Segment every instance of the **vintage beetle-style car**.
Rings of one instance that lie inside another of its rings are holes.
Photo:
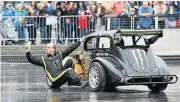
[[[165,90],[168,84],[172,84],[176,83],[178,79],[176,75],[172,75],[167,71],[167,66],[163,60],[159,57],[154,55],[151,49],[150,45],[156,42],[159,38],[163,36],[163,30],[115,30],[113,31],[109,31],[97,32],[89,35],[84,43],[84,50],[86,53],[86,57],[88,56],[86,63],[88,64],[88,85],[91,91],[98,92],[106,91],[110,91],[114,90],[116,86],[131,85],[146,85],[151,91],[155,92],[159,92]]]

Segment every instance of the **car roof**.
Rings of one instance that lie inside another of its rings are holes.
[[[91,36],[104,35],[111,35],[109,36],[113,35],[112,36],[117,32],[120,30],[110,30],[108,31],[98,31],[90,34],[87,36]]]
[[[90,34],[87,36],[96,36],[100,35],[98,36],[106,35],[110,35],[113,39],[114,35],[114,34],[119,33],[121,37],[122,36],[138,36],[145,35],[143,36],[152,35],[157,35],[162,34],[163,31],[160,29],[161,30],[157,29],[159,30],[114,30],[102,31],[98,31]]]

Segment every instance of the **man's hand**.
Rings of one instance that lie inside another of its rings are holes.
[[[82,36],[84,37],[80,39],[81,40],[79,41],[84,43],[86,39],[86,36]]]
[[[25,46],[26,50],[26,52],[30,52],[31,48],[31,42],[27,42]]]

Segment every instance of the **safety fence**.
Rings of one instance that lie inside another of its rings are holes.
[[[63,16],[59,17],[55,16],[32,16],[6,17],[2,17],[4,22],[0,22],[0,26],[1,42],[2,45],[15,43],[16,44],[23,44],[28,40],[32,41],[33,44],[45,44],[50,42],[63,44],[67,44],[75,41],[81,38],[82,36],[90,34],[97,31],[109,30],[130,29],[132,30],[137,29],[180,29],[180,15],[157,16],[145,17],[114,17],[110,15],[108,16],[101,17],[87,16]]]

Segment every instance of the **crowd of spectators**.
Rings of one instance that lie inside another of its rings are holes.
[[[50,42],[45,38],[51,38],[52,25],[46,25],[46,18],[34,19],[30,17],[23,18],[22,16],[43,16],[47,17],[53,15],[59,17],[66,16],[62,19],[58,19],[57,25],[59,29],[57,29],[58,32],[63,31],[65,37],[72,38],[72,31],[76,32],[75,33],[75,37],[81,37],[89,33],[95,29],[95,24],[97,24],[96,27],[103,25],[105,21],[101,18],[109,13],[114,15],[111,17],[116,17],[121,19],[120,21],[124,22],[127,18],[125,17],[140,17],[142,18],[137,18],[137,22],[138,28],[149,29],[152,25],[152,16],[159,16],[158,19],[159,24],[163,27],[170,28],[175,28],[180,26],[180,18],[171,15],[180,14],[180,1],[151,1],[147,2],[139,1],[117,1],[112,4],[110,8],[106,8],[101,1],[94,2],[90,1],[91,2],[85,1],[61,1],[56,3],[56,7],[53,6],[51,2],[45,1],[39,2],[35,1],[31,1],[29,6],[24,4],[26,3],[20,2],[15,8],[11,3],[7,3],[4,8],[0,2],[0,22],[4,21],[8,19],[11,19],[17,32],[20,39],[25,39],[26,31],[27,30],[29,34],[29,38],[32,39],[33,44],[35,42],[37,30],[37,26],[39,24],[42,41],[42,43]],[[76,16],[78,17],[71,18],[67,16]],[[86,17],[86,15],[91,15],[91,18]],[[24,43],[25,40],[23,40],[19,43]]]

